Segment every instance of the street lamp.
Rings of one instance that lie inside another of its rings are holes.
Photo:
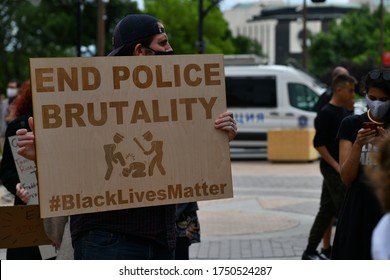
[[[381,67],[384,68],[384,58],[383,60],[384,54],[384,5],[383,0],[381,0],[380,3],[380,24],[380,51],[381,63]]]
[[[303,8],[302,12],[303,24],[303,34],[302,39],[303,37],[302,48],[302,64],[304,69],[307,70],[307,59],[308,57],[307,50],[307,7],[306,0],[303,0]],[[326,2],[326,0],[310,0],[314,3],[322,3]]]
[[[82,28],[81,13],[83,6],[83,1],[85,0],[77,0],[77,10],[76,17],[77,27],[76,42],[77,56],[80,57],[81,55],[81,40]]]
[[[105,54],[105,27],[106,13],[106,9],[105,5],[110,1],[108,0],[98,0],[98,11],[97,24],[98,28],[97,33],[97,56],[104,56]]]
[[[205,17],[212,8],[222,1],[223,0],[213,0],[209,7],[205,10],[204,9],[203,0],[199,0],[199,9],[198,13],[199,13],[198,32],[198,40],[197,44],[198,48],[198,52],[199,54],[203,54],[205,49],[205,43],[203,39],[204,32],[203,31],[203,22]]]
[[[307,70],[307,9],[306,0],[303,0],[303,11],[302,9],[303,17],[303,28],[302,45],[302,64],[304,69]]]

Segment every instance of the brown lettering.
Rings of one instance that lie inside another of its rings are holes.
[[[159,100],[152,100],[153,116],[153,121],[156,122],[164,122],[169,121],[169,120],[168,116],[162,116],[160,115],[159,106]]]
[[[75,67],[71,67],[71,76],[68,75],[64,68],[58,68],[57,71],[58,87],[58,91],[65,91],[65,82],[73,92],[78,90],[78,85],[77,68]]]
[[[184,79],[187,85],[192,86],[194,87],[199,85],[202,81],[202,79],[198,77],[193,80],[191,80],[191,71],[194,70],[197,72],[201,71],[201,69],[199,65],[195,64],[188,64],[184,69]]]
[[[177,101],[176,99],[172,99],[170,100],[171,108],[171,121],[176,121],[178,120],[178,116]]]
[[[211,195],[218,195],[219,193],[219,186],[217,185],[212,185],[209,187],[209,191]]]
[[[93,67],[82,67],[82,86],[83,90],[94,90],[100,87],[101,82],[101,78],[100,73],[97,68]],[[90,75],[92,79],[93,77],[93,82],[92,80],[90,84]]]
[[[206,64],[204,65],[205,81],[205,85],[209,86],[212,85],[219,85],[221,84],[221,80],[220,79],[216,80],[212,80],[212,77],[216,76],[219,77],[220,75],[219,71],[218,71],[220,67],[220,64],[215,63],[213,64]],[[212,71],[213,68],[217,68],[217,71]]]
[[[173,64],[174,68],[174,77],[175,85],[176,87],[180,87],[181,85],[180,67],[180,65],[175,64],[174,66]]]
[[[186,120],[191,120],[193,119],[192,110],[192,104],[197,103],[197,99],[195,98],[183,98],[179,99],[179,101],[180,104],[185,104],[186,110]]]
[[[133,81],[135,85],[139,88],[143,89],[148,88],[152,85],[153,79],[153,75],[152,70],[148,67],[144,65],[136,66],[133,72]],[[141,82],[140,77],[140,76],[143,71],[145,74],[145,78],[146,78],[144,82]]]
[[[120,89],[120,82],[126,80],[130,77],[130,72],[128,68],[124,66],[116,66],[118,67],[113,67],[113,77],[114,89]]]
[[[78,126],[83,127],[87,125],[85,123],[81,116],[84,112],[84,108],[83,108],[82,104],[75,103],[73,104],[65,104],[65,119],[66,127],[73,127],[73,119],[77,122]]]
[[[163,77],[162,66],[160,65],[156,65],[156,86],[159,87],[172,87],[172,82],[170,81],[163,81]]]
[[[94,103],[88,103],[87,105],[88,119],[90,123],[91,124],[95,126],[100,126],[104,125],[107,121],[107,103],[102,102],[101,104],[100,102],[100,119],[98,120],[96,119],[95,114]]]
[[[206,119],[211,119],[212,117],[212,109],[217,99],[217,97],[212,97],[208,103],[205,98],[201,97],[199,100],[205,110],[206,114]]]
[[[44,74],[53,74],[53,68],[37,68],[36,70],[35,68],[36,84],[37,92],[54,92],[54,85],[50,84],[45,86],[44,84],[47,83],[53,83],[53,76],[51,75],[47,76]]]
[[[115,108],[116,110],[116,114],[117,124],[122,124],[124,123],[123,116],[123,107],[128,107],[128,102],[126,101],[119,101],[117,102],[110,102],[109,105],[110,108]]]
[[[52,105],[42,105],[42,125],[44,129],[49,128],[57,128],[61,126],[62,124],[62,120],[60,116],[60,111],[61,111],[59,106],[54,104]]]
[[[151,122],[151,120],[143,101],[136,101],[133,112],[131,120],[131,123],[135,123],[139,120],[144,120],[146,124]]]

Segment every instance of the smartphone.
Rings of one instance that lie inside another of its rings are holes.
[[[368,128],[372,130],[377,130],[378,126],[379,125],[373,122],[364,122],[363,124],[363,128],[367,129]]]

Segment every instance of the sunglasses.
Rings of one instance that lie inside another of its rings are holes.
[[[386,81],[390,81],[390,70],[383,70],[385,71],[379,70],[373,70],[369,72],[368,75],[371,80],[375,80],[380,78],[381,77]]]

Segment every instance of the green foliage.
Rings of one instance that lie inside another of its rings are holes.
[[[169,37],[170,42],[172,46],[177,54],[193,54],[198,53],[198,48],[196,44],[198,40],[198,12],[199,8],[198,4],[198,0],[145,0],[145,12],[154,16],[160,19],[166,27]],[[215,5],[207,14],[204,18],[204,37],[203,39],[206,44],[205,53],[221,53],[230,54],[234,53],[234,47],[228,27],[228,25],[224,19],[220,10]],[[212,1],[208,0],[204,0],[204,11],[210,6]]]
[[[38,4],[34,5],[28,0],[0,0],[0,93],[4,94],[7,82],[12,79],[17,79],[23,82],[29,78],[29,57],[64,57],[77,55],[77,35],[80,26],[82,46],[97,46],[97,28],[98,0],[40,0]],[[198,39],[198,18],[199,0],[145,0],[145,12],[160,18],[166,27],[172,45],[177,54],[194,54],[198,53],[197,43]],[[204,0],[204,10],[209,10],[204,18],[204,31],[205,53],[222,53],[227,54],[250,53],[261,54],[261,46],[250,39],[240,38],[233,39],[227,23],[224,19],[218,5],[212,6],[213,0]],[[135,1],[125,0],[110,0],[106,5],[105,35],[106,39],[105,43],[106,55],[111,51],[112,34],[116,24],[125,16],[132,13],[141,13]],[[81,25],[78,25],[77,11],[79,3],[83,3],[81,11]]]
[[[78,0],[41,0],[39,5],[33,6],[30,1],[24,0],[0,0],[0,93],[4,93],[7,82],[12,79],[16,79],[23,81],[29,79],[29,68],[28,59],[31,57],[56,57],[77,56],[77,32],[78,28],[77,19],[77,14]],[[136,6],[136,2],[125,1],[121,0],[110,0],[106,5],[106,46],[107,54],[111,48],[112,32],[117,22],[127,14],[140,12]],[[81,12],[81,45],[87,46],[92,45],[96,45],[97,31],[97,1],[88,1],[84,0]]]
[[[370,68],[376,67],[381,64],[380,44],[380,11],[370,12],[367,6],[355,12],[350,12],[343,17],[340,23],[333,22],[328,31],[316,34],[311,37],[311,45],[309,48],[309,70],[317,76],[321,76],[325,72],[337,65],[342,63],[352,65],[358,65]],[[390,48],[390,30],[385,30],[385,50]],[[390,25],[390,17],[388,13],[385,13],[384,20],[384,26]]]
[[[259,56],[263,56],[262,49],[262,47],[257,41],[244,36],[238,35],[237,37],[233,39],[234,46],[236,47],[235,54],[254,54]]]

